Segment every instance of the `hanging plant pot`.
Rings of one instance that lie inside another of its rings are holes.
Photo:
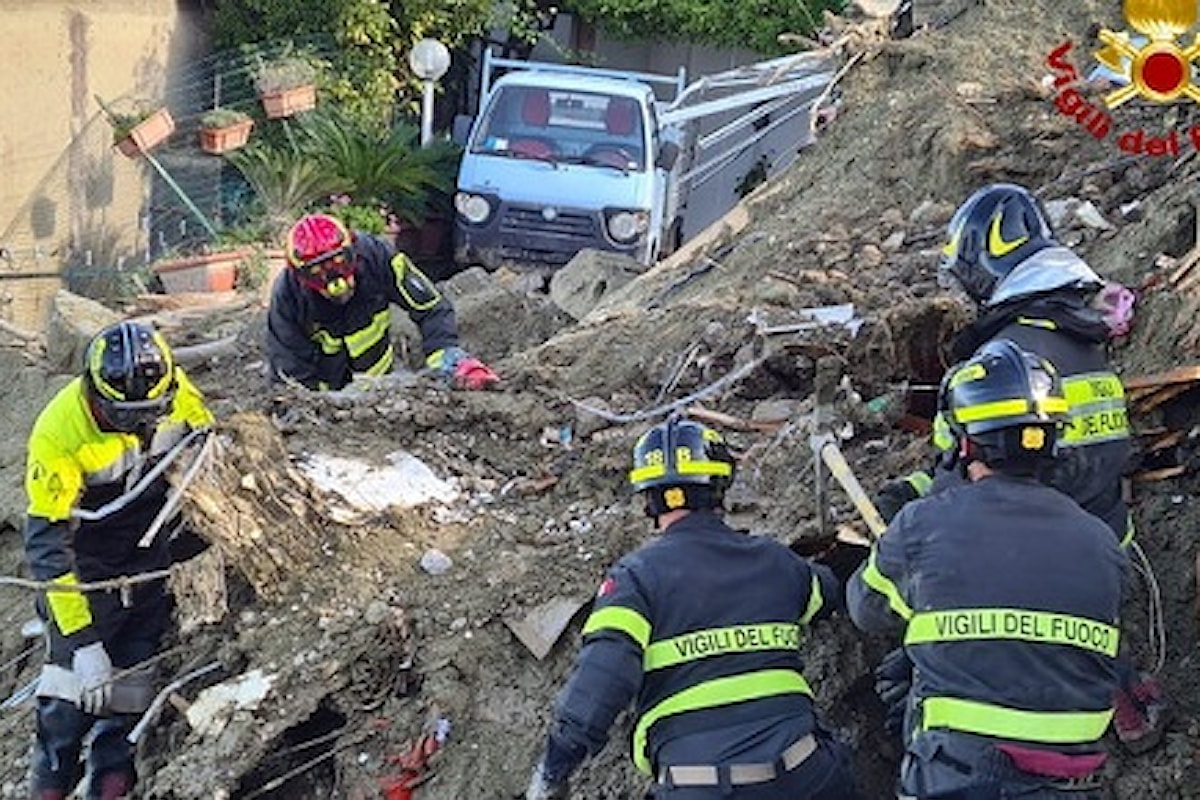
[[[285,118],[314,108],[316,104],[316,88],[314,83],[285,89],[274,93],[261,95],[261,100],[267,117],[271,119]]]
[[[230,125],[219,127],[201,127],[200,132],[200,146],[203,151],[215,155],[234,150],[244,146],[248,141],[253,125],[253,120],[247,118],[243,121]]]
[[[175,123],[169,111],[165,108],[160,108],[136,123],[122,136],[116,140],[116,147],[124,155],[130,158],[135,158],[151,150],[169,137],[175,131]]]

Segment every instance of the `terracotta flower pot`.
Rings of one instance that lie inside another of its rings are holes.
[[[203,151],[212,154],[219,154],[240,148],[247,143],[254,123],[250,118],[233,125],[219,128],[200,128],[200,146]]]
[[[124,155],[130,158],[135,158],[144,153],[148,152],[156,146],[167,139],[175,130],[175,123],[169,111],[165,108],[160,108],[131,129],[127,135],[116,143],[118,150]]]
[[[177,294],[190,292],[213,292],[230,291],[234,289],[238,264],[249,254],[245,250],[221,252],[189,257],[162,260],[152,264],[151,269],[161,278],[165,291],[169,294]]]
[[[279,92],[270,94],[263,94],[260,98],[268,118],[275,119],[291,116],[295,114],[313,109],[316,104],[316,88],[314,83],[283,90]]]

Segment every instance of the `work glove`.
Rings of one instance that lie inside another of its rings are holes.
[[[885,522],[889,524],[905,505],[914,500],[919,499],[922,495],[915,486],[911,476],[887,482],[873,499],[874,504]],[[915,473],[913,475],[923,475],[929,480],[927,473]]]
[[[543,764],[539,763],[532,773],[529,785],[525,795],[525,800],[566,800],[569,796],[569,782],[564,780],[552,784],[545,775]]]
[[[72,657],[72,670],[78,680],[81,692],[80,707],[84,712],[93,715],[105,714],[111,696],[113,669],[109,655],[100,641],[75,650]]]
[[[489,367],[460,348],[452,346],[438,350],[426,358],[426,366],[439,372],[456,387],[471,390],[481,390],[499,382],[499,376]]]
[[[884,729],[891,733],[899,735],[902,731],[905,714],[912,685],[913,664],[904,648],[900,647],[886,654],[875,669],[875,691],[885,708]]]

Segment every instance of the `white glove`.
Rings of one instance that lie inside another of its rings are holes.
[[[567,800],[569,793],[569,785],[566,780],[552,784],[547,781],[543,770],[543,766],[539,763],[532,773],[529,786],[525,795],[525,800]]]
[[[77,649],[72,656],[72,669],[80,685],[80,707],[86,714],[99,715],[106,711],[111,695],[113,672],[112,663],[103,643],[97,642]]]

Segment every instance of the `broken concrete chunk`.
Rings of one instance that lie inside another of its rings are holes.
[[[549,289],[550,298],[557,306],[576,320],[580,320],[595,308],[604,297],[633,279],[643,269],[635,260],[618,254],[585,249],[581,251],[553,275]]]
[[[120,314],[95,301],[61,289],[55,296],[48,325],[47,346],[47,360],[56,371],[70,373],[78,371],[82,366],[86,349],[92,338],[102,329],[121,320]]]
[[[504,623],[538,660],[543,660],[560,637],[574,616],[584,605],[586,601],[569,597],[556,597],[530,610],[520,618],[504,618]]]
[[[429,548],[422,556],[419,562],[421,568],[428,574],[436,576],[441,575],[449,571],[453,564],[452,559],[447,555],[441,551],[435,548]]]
[[[202,736],[216,737],[223,731],[236,711],[256,709],[266,697],[276,679],[276,674],[265,675],[261,669],[254,669],[235,678],[210,687],[200,692],[196,699],[188,708],[186,715],[189,725]]]
[[[451,504],[461,496],[455,481],[439,479],[426,464],[409,453],[397,451],[387,454],[387,466],[377,467],[355,459],[329,456],[320,453],[308,454],[300,464],[300,469],[318,488],[335,493],[350,505],[348,518],[359,512],[378,512],[393,507],[409,508],[429,503]]]

